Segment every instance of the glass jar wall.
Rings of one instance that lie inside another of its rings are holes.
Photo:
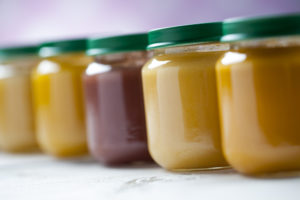
[[[146,129],[141,76],[141,68],[148,59],[148,54],[145,50],[147,45],[147,34],[133,34],[131,35],[124,35],[101,38],[94,38],[89,40],[89,45],[88,54],[94,56],[94,62],[89,65],[83,78],[84,86],[88,133],[88,142],[90,151],[95,158],[105,164],[112,165],[121,164],[139,161],[147,161],[151,159],[147,149]]]
[[[221,35],[221,23],[217,23],[200,24],[169,28],[150,31],[149,36],[149,49],[154,49],[154,56],[144,67],[142,72],[145,102],[148,136],[149,147],[151,155],[156,162],[163,167],[170,170],[187,170],[219,168],[228,166],[222,154],[220,135],[216,85],[215,65],[220,56],[228,49],[228,44],[219,44],[219,39]]]
[[[36,114],[36,122],[38,142],[44,151],[57,157],[68,156],[73,156],[82,154],[87,152],[85,117],[83,103],[83,93],[81,77],[91,59],[85,55],[86,43],[86,39],[80,39],[76,40],[72,40],[52,42],[42,44],[39,55],[43,58],[33,72],[32,80],[34,92],[34,102]]]
[[[300,169],[300,97],[300,31],[300,15],[286,16],[246,19],[235,19],[225,21],[224,26],[225,35],[222,40],[231,43],[231,50],[222,57],[217,64],[217,77],[223,147],[225,157],[232,166],[240,172],[248,174],[257,174]]]
[[[25,46],[23,47],[16,47],[0,49],[0,149],[5,151],[16,152],[32,151],[37,149],[37,145],[34,126],[34,118],[32,104],[32,94],[30,76],[31,71],[38,62],[37,51],[37,47],[33,46]]]

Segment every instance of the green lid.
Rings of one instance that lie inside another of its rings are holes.
[[[56,56],[60,54],[67,53],[77,52],[86,50],[86,39],[80,38],[82,39],[78,39],[64,40],[56,41],[46,42],[41,45],[39,50],[39,54],[41,57],[45,57]]]
[[[38,51],[38,47],[36,46],[20,46],[18,47],[13,47],[1,48],[0,51],[0,60],[5,60],[18,57],[35,56],[35,55],[37,56]]]
[[[244,18],[238,18],[228,19],[224,21],[223,26],[223,32],[224,36],[221,38],[222,42],[229,42],[250,39],[260,38],[281,36],[290,35],[295,35],[300,34],[300,13],[296,14],[287,15],[269,16],[264,17]]]
[[[131,51],[135,51],[146,50],[148,43],[147,33],[138,33],[140,34],[135,34],[121,35],[106,37],[100,37],[90,38],[88,41],[88,47],[87,54],[92,56],[96,55],[100,55],[125,52]]]
[[[153,49],[167,47],[183,45],[196,43],[211,42],[219,42],[222,35],[222,22],[213,22],[211,23],[194,24],[190,25],[180,26],[165,28],[153,30],[149,32],[149,44],[148,49]]]

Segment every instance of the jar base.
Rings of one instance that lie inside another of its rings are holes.
[[[300,177],[300,170],[288,170],[290,171],[285,171],[271,172],[253,173],[242,173],[243,175],[254,178],[263,179],[282,179],[287,178]]]
[[[193,168],[183,169],[185,168],[179,169],[167,169],[168,171],[175,172],[191,172],[204,171],[202,172],[208,171],[212,171],[221,170],[228,169],[232,169],[232,167],[230,166],[221,166],[217,167],[213,167],[197,168]]]

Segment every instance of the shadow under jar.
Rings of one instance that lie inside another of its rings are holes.
[[[278,16],[258,18],[234,19],[226,20],[224,24],[224,35],[222,41],[231,43],[230,50],[217,62],[217,77],[223,148],[226,159],[237,171],[250,175],[293,170],[300,170],[300,15],[292,15],[290,16]]]
[[[146,129],[141,76],[141,68],[148,59],[148,54],[145,50],[147,43],[147,34],[135,34],[133,35],[127,35],[90,39],[89,44],[88,54],[95,56],[94,62],[89,65],[83,78],[85,98],[86,116],[88,132],[88,144],[90,151],[95,158],[105,164],[110,165],[115,165],[128,163],[138,161],[147,161],[151,160],[147,147]]]
[[[142,73],[147,123],[149,150],[154,160],[161,166],[169,170],[183,171],[215,169],[227,167],[227,163],[222,155],[220,135],[215,68],[215,64],[220,57],[228,48],[228,44],[220,44],[219,41],[221,34],[221,23],[217,23],[200,24],[174,27],[150,31],[149,36],[149,44],[148,48],[154,50],[154,56],[143,68]]]

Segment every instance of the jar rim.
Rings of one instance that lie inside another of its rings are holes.
[[[74,52],[85,51],[87,47],[87,39],[85,38],[79,38],[77,39],[59,40],[55,41],[51,41],[42,43],[39,48],[39,56],[42,57],[48,57],[55,56],[66,53],[70,53]]]
[[[153,49],[169,47],[185,45],[190,44],[196,44],[206,42],[204,43],[211,42],[219,42],[222,35],[222,22],[209,22],[211,23],[189,24],[191,25],[176,26],[170,27],[151,30],[148,35],[149,43],[147,49],[151,50]]]
[[[298,35],[300,34],[300,13],[293,13],[295,14],[276,15],[257,17],[245,18],[247,17],[233,18],[228,19],[223,22],[223,37],[221,38],[221,42],[231,42],[256,39],[260,38],[277,37],[281,36]]]
[[[38,54],[38,46],[36,45],[30,45],[26,46],[14,46],[2,48],[0,50],[0,60],[6,60],[18,57],[22,57],[37,56]]]
[[[121,53],[135,51],[146,50],[146,48],[148,44],[148,34],[146,33],[137,33],[133,34],[127,34],[110,36],[102,37],[97,37],[89,38],[87,42],[87,46],[88,46],[86,53],[87,55],[92,56],[110,54]]]

